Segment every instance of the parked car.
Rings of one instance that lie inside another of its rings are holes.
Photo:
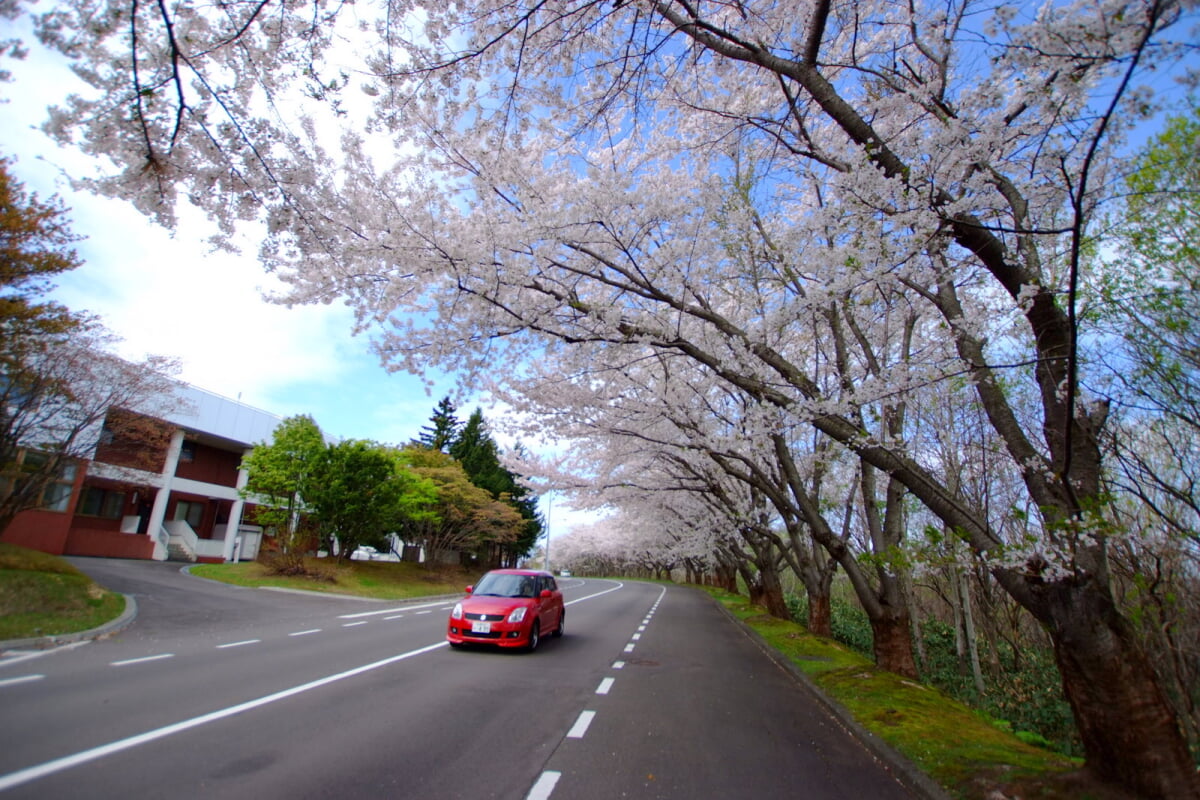
[[[572,577],[572,572],[569,570],[561,570],[559,574],[561,577],[568,578]]]
[[[359,560],[368,561],[377,559],[379,554],[376,548],[369,546],[360,546],[351,553],[350,560]]]
[[[473,586],[467,586],[467,597],[455,604],[448,621],[447,640],[455,648],[467,644],[484,644],[510,648],[524,648],[530,651],[536,650],[543,634],[549,632],[555,637],[561,637],[565,629],[565,610],[562,596],[552,573],[536,570],[501,569],[488,572]]]

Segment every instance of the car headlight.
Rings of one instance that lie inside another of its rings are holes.
[[[462,619],[463,615],[463,608],[461,603],[456,603],[452,611],[451,616],[452,619]]]
[[[523,621],[526,615],[527,608],[523,605],[512,610],[508,616],[507,621],[511,623],[519,623]]]

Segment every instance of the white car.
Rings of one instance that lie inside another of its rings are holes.
[[[365,561],[375,560],[380,556],[376,548],[369,546],[359,546],[350,556],[350,560],[367,560]]]
[[[571,571],[567,570],[560,570],[559,576],[564,578],[568,578],[572,577]]]

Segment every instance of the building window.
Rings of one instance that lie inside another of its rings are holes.
[[[182,442],[179,459],[180,462],[185,462],[189,463],[194,462],[196,454],[196,442],[186,440]]]
[[[77,513],[81,515],[98,517],[108,519],[118,519],[122,517],[125,504],[125,492],[90,486],[85,488]]]
[[[205,502],[185,501],[182,500],[177,503],[174,516],[174,520],[185,520],[193,530],[197,530],[200,526],[202,522],[206,506]]]
[[[64,512],[68,509],[78,466],[72,460],[60,465],[56,475],[39,492],[37,496],[31,499],[30,508]],[[15,459],[0,475],[0,496],[7,496],[16,489],[29,474],[43,469],[51,459],[50,455],[36,451],[19,450]]]

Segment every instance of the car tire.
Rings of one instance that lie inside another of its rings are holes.
[[[560,615],[556,629],[553,631],[552,636],[555,638],[561,638],[565,631],[565,610],[560,610]]]
[[[536,651],[540,641],[540,623],[535,620],[530,631],[527,649],[530,653]]]

